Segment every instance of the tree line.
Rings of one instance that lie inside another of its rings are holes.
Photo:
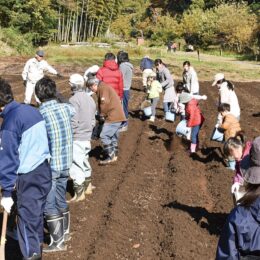
[[[87,41],[99,39],[105,35],[115,35],[120,39],[127,41],[132,40],[138,36],[145,37],[151,45],[165,45],[168,41],[182,40],[187,44],[191,44],[201,48],[207,48],[212,45],[231,49],[239,52],[258,51],[260,43],[260,3],[256,0],[243,1],[238,0],[141,0],[38,0],[0,0],[0,37],[2,31],[11,38],[10,43],[14,44],[13,40],[19,38],[12,36],[12,32],[21,34],[23,38],[31,42],[35,45],[42,45],[50,41],[65,43]]]

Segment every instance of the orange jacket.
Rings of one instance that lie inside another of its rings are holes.
[[[233,137],[235,136],[237,132],[241,131],[240,123],[234,115],[230,113],[228,113],[225,117],[224,115],[222,126],[221,124],[220,128],[224,129],[224,136],[225,140],[227,140],[231,137]]]

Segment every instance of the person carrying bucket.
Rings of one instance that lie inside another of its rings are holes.
[[[156,109],[157,104],[159,100],[160,94],[162,91],[162,87],[159,81],[157,80],[156,79],[156,74],[155,72],[151,72],[148,76],[147,83],[147,88],[148,98],[151,102],[152,112],[152,114],[149,120],[149,121],[153,122],[155,121]]]
[[[191,154],[196,152],[196,149],[199,142],[199,132],[202,125],[205,119],[198,105],[198,101],[192,97],[193,96],[188,93],[183,92],[179,97],[179,102],[185,105],[185,111],[187,123],[187,127],[191,127],[191,137],[190,152]]]

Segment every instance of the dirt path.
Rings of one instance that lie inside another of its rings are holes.
[[[60,259],[93,259],[97,260],[110,259],[160,259],[164,260],[173,259],[192,259],[205,260],[214,259],[216,247],[219,235],[227,214],[233,206],[230,190],[233,173],[225,169],[221,157],[220,145],[209,141],[209,137],[216,120],[216,109],[217,91],[207,82],[201,83],[201,93],[208,95],[208,100],[200,103],[206,119],[200,134],[200,143],[201,149],[195,158],[191,159],[186,151],[187,145],[173,135],[176,124],[167,123],[162,120],[163,114],[161,108],[157,109],[159,119],[154,123],[145,122],[139,112],[139,105],[143,98],[143,93],[140,89],[140,79],[134,79],[130,108],[131,114],[128,132],[122,134],[120,138],[120,156],[117,164],[103,167],[98,165],[98,160],[101,149],[99,142],[94,142],[91,154],[91,164],[93,168],[93,183],[97,188],[94,193],[83,202],[71,204],[71,226],[72,238],[68,245],[68,252],[44,255],[44,260]],[[259,99],[260,93],[260,83],[236,83],[236,89],[242,110],[242,126],[247,127],[246,132],[249,139],[260,134],[260,119],[251,115],[260,111]],[[23,93],[20,77],[10,79],[17,97],[22,101]],[[7,240],[7,251],[8,259],[20,259],[17,252],[11,245],[13,241]],[[58,86],[62,93],[68,94],[68,87],[60,80]]]

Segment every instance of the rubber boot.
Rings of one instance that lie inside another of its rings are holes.
[[[81,201],[85,199],[85,189],[84,182],[80,185],[74,182],[73,185],[74,190],[75,194],[73,198],[67,202],[69,202],[69,203],[73,202],[77,202]]]
[[[63,215],[63,220],[64,236],[64,242],[66,242],[70,240],[71,239],[70,232],[70,212],[68,207],[67,209],[61,210],[61,211]]]
[[[195,153],[196,151],[197,144],[195,144],[191,143],[190,148],[190,153]]]
[[[32,256],[28,258],[25,258],[24,256],[23,260],[41,260],[42,258],[42,256],[38,254],[34,253],[33,256]]]
[[[60,215],[50,215],[46,216],[47,225],[49,230],[51,241],[48,247],[47,248],[43,248],[43,252],[45,253],[61,251],[65,251],[67,249],[64,243],[64,235],[63,214],[58,214]]]
[[[100,161],[100,165],[106,165],[111,163],[115,161],[116,161],[114,149],[112,145],[104,145],[104,151],[106,155],[107,156],[105,160]]]

